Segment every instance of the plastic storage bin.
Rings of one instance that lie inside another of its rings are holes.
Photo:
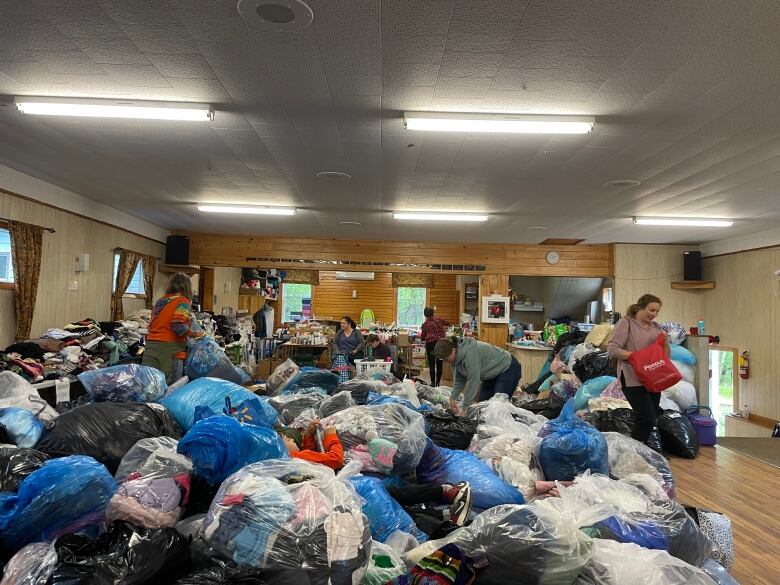
[[[686,409],[685,414],[692,424],[698,436],[700,445],[705,446],[711,446],[716,444],[717,440],[716,436],[717,422],[711,415],[711,410],[708,406],[692,405]],[[706,415],[699,414],[702,411],[707,411]]]
[[[384,361],[376,360],[378,361],[368,360],[355,360],[356,372],[358,375],[367,371],[373,368],[380,368],[388,372],[391,372],[393,363],[392,361]]]

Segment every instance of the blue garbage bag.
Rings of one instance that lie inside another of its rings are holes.
[[[603,435],[591,425],[575,417],[572,406],[575,399],[569,399],[559,417],[546,423],[538,433],[542,440],[539,454],[540,464],[547,480],[555,480],[564,481],[571,480],[587,470],[604,475],[608,475],[608,453],[606,441]]]
[[[396,531],[408,532],[421,543],[428,540],[428,536],[417,527],[413,520],[400,504],[390,496],[381,479],[362,475],[349,477],[358,493],[365,501],[362,507],[362,511],[368,519],[373,539],[383,543]]]
[[[158,402],[164,398],[168,389],[164,374],[156,368],[134,364],[125,364],[94,370],[86,371],[78,375],[79,380],[92,399],[97,402],[109,401],[120,402]]]
[[[420,483],[449,484],[456,484],[463,481],[469,482],[471,486],[473,507],[484,510],[505,504],[524,504],[524,498],[518,490],[500,478],[484,463],[474,455],[465,451],[455,450],[439,447],[429,439],[422,457],[416,469],[417,479]]]
[[[366,404],[371,406],[392,403],[398,403],[414,411],[418,411],[418,409],[409,401],[400,397],[392,395],[377,393],[379,392],[369,392]]]
[[[37,444],[44,432],[44,425],[34,414],[28,410],[19,408],[9,407],[0,409],[0,427],[3,427],[9,440],[19,447],[24,448],[32,448]]]
[[[612,376],[599,376],[585,381],[578,390],[573,399],[573,407],[575,412],[582,409],[587,408],[589,400],[600,396],[608,386],[617,379]]]
[[[265,397],[259,397],[255,396],[245,400],[234,406],[229,396],[225,397],[225,405],[221,412],[216,412],[207,406],[200,406],[196,408],[194,416],[194,423],[206,418],[223,414],[231,417],[242,423],[272,428],[274,427],[278,417],[277,411],[273,408]]]
[[[194,473],[211,484],[218,484],[246,465],[269,459],[289,458],[287,449],[282,439],[276,431],[271,428],[239,423],[236,419],[225,415],[217,415],[198,421],[186,434],[178,444],[177,451],[192,460]]]
[[[246,383],[249,379],[245,372],[235,367],[221,347],[211,338],[206,336],[196,340],[189,340],[187,354],[184,366],[185,374],[192,380],[208,377],[226,380],[239,384]]]
[[[669,543],[668,539],[660,527],[649,522],[637,521],[631,523],[623,521],[618,516],[612,516],[595,524],[593,528],[597,533],[598,538],[614,540],[623,543],[634,543],[644,548],[669,551]]]
[[[303,367],[290,381],[284,388],[282,394],[293,394],[301,389],[313,387],[322,388],[326,393],[331,394],[338,386],[340,382],[339,376],[327,370],[321,369],[314,367]]]
[[[697,361],[696,356],[686,348],[680,345],[670,344],[671,355],[671,359],[688,365],[696,365]]]
[[[263,411],[266,419],[257,422],[269,427],[277,423],[278,415],[274,409],[267,403],[267,399],[258,396],[236,384],[228,381],[207,377],[198,379],[186,384],[168,395],[161,403],[173,416],[184,431],[190,430],[195,421],[195,414],[197,407],[206,407],[215,413],[222,413],[225,403],[225,398],[229,397],[233,404],[239,404],[246,400],[257,398],[263,406]]]
[[[103,523],[107,506],[116,489],[116,483],[106,468],[91,457],[77,455],[46,461],[41,468],[34,471],[20,482],[17,494],[4,493],[0,499],[0,540],[4,549],[14,551],[29,543],[50,540],[64,534],[73,533]]]

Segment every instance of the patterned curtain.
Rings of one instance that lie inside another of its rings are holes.
[[[119,249],[119,260],[116,281],[111,303],[112,321],[118,321],[124,319],[123,302],[123,297],[128,287],[139,262],[142,258],[142,255],[128,250]]]
[[[392,286],[397,288],[402,287],[427,288],[433,288],[434,284],[434,274],[428,273],[402,273],[392,272]]]
[[[16,290],[15,309],[17,322],[16,341],[22,341],[29,338],[36,300],[39,280],[42,254],[42,235],[44,228],[35,225],[14,221],[8,223],[12,246],[12,257]]]
[[[147,309],[152,309],[153,305],[153,297],[155,276],[157,267],[157,259],[152,256],[145,255],[142,259],[142,267],[144,283],[145,301]]]
[[[319,285],[319,271],[315,270],[295,269],[290,270],[285,270],[284,282],[292,284],[300,284]]]

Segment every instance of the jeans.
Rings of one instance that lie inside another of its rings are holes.
[[[419,529],[434,539],[442,538],[458,528],[451,521],[445,520],[442,511],[427,507],[424,504],[435,505],[441,503],[443,499],[443,493],[442,486],[437,484],[410,484],[403,486],[388,486],[388,493],[403,506],[405,511],[410,515]]]
[[[426,354],[429,367],[430,377],[430,385],[433,387],[440,385],[443,372],[443,360],[437,359],[435,357],[433,351],[438,340],[426,342]]]
[[[632,437],[640,442],[645,443],[649,438],[653,428],[657,426],[657,413],[660,401],[661,393],[657,393],[649,392],[644,386],[626,386],[625,378],[621,373],[621,383],[623,392],[627,400],[631,405],[635,416],[635,420],[632,432]]]
[[[509,367],[503,372],[491,380],[485,380],[482,383],[479,401],[489,400],[494,395],[498,393],[506,394],[511,397],[514,393],[521,378],[521,367],[516,358],[512,356]]]

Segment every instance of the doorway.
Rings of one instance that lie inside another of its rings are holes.
[[[717,422],[717,436],[725,436],[725,416],[738,410],[737,349],[721,347],[716,349],[710,349],[709,354],[711,371],[709,387],[709,402],[713,416]]]

